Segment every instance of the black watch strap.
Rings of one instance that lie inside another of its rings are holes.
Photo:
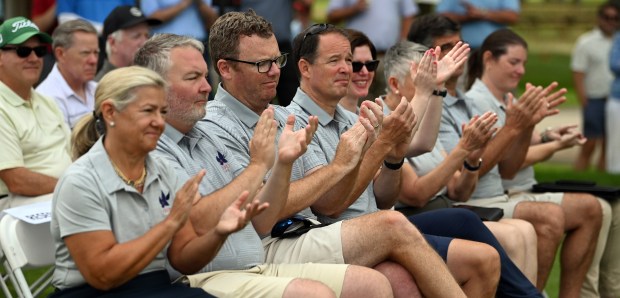
[[[401,163],[388,163],[388,162],[384,160],[384,166],[389,169],[394,170],[398,170],[403,166],[404,162],[404,158],[399,162]]]
[[[432,93],[432,95],[437,96],[446,97],[447,93],[447,89],[445,89],[441,91],[440,91],[436,89],[434,89]]]
[[[479,170],[482,164],[482,159],[480,158],[477,166],[473,166],[468,163],[465,161],[464,160],[463,165],[466,170],[474,172]]]

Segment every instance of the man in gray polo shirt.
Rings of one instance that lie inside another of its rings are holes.
[[[276,152],[275,143],[276,126],[271,108],[262,113],[251,142],[252,152],[250,164],[245,168],[240,165],[222,143],[210,136],[204,126],[197,122],[204,116],[207,94],[212,90],[206,80],[207,66],[202,55],[203,45],[195,39],[169,34],[155,36],[146,42],[136,55],[135,64],[157,70],[171,84],[167,97],[169,105],[165,131],[158,143],[158,153],[170,161],[176,173],[183,179],[190,177],[202,169],[207,169],[207,174],[200,184],[200,193],[208,195],[200,200],[192,210],[191,219],[196,225],[197,233],[204,233],[198,228],[206,226],[223,212],[222,208],[249,190],[251,196],[271,205],[263,213],[252,220],[252,224],[229,236],[214,259],[203,269],[203,273],[189,276],[191,286],[200,287],[217,296],[234,296],[255,297],[269,295],[330,296],[331,292],[343,297],[354,297],[366,294],[379,297],[388,296],[391,292],[389,283],[379,272],[354,265],[334,264],[264,264],[264,251],[259,235],[267,234],[280,216],[280,212],[286,203],[292,162],[303,153],[317,125],[312,124],[303,129],[293,132],[294,117],[288,118]],[[269,169],[272,174],[263,184],[264,177]],[[346,287],[349,283],[356,287]]]
[[[270,25],[262,18],[251,12],[225,14],[216,21],[211,30],[209,46],[213,61],[222,80],[214,100],[209,102],[207,115],[205,119],[209,133],[216,134],[241,162],[247,164],[250,154],[248,143],[260,114],[268,107],[275,94],[275,90],[283,61]],[[326,227],[313,229],[299,237],[282,239],[266,238],[267,262],[283,263],[306,262],[334,262],[355,264],[373,267],[388,260],[398,263],[414,276],[423,295],[437,297],[462,297],[463,293],[450,275],[442,261],[424,240],[421,234],[402,215],[387,211],[381,211],[373,214],[335,223]],[[366,109],[367,117],[353,125],[341,138],[334,161],[328,164],[303,164],[298,167],[301,177],[295,177],[297,170],[293,171],[291,187],[284,216],[294,214],[308,207],[314,212],[329,214],[334,217],[348,208],[350,196],[354,202],[358,195],[351,195],[351,185],[355,181],[359,159],[366,148],[375,138],[375,129],[378,119]],[[276,120],[283,123],[282,117],[289,113],[274,105]],[[306,155],[312,155],[314,150],[310,145]]]

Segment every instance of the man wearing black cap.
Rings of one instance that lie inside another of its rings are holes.
[[[105,74],[114,69],[132,65],[135,53],[146,41],[149,37],[149,26],[161,24],[159,20],[150,18],[146,18],[139,8],[130,6],[117,6],[108,16],[104,21],[103,36],[105,43],[105,49],[107,58],[95,78],[95,81],[99,81]]]
[[[0,210],[10,207],[35,202],[35,197],[53,192],[57,179],[70,164],[70,133],[54,100],[38,93],[32,88],[39,78],[42,69],[43,59],[52,40],[50,36],[42,32],[29,20],[23,17],[17,17],[6,20],[0,27],[0,147],[3,151],[0,155]]]

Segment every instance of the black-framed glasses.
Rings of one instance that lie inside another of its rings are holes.
[[[18,57],[23,58],[30,56],[30,55],[34,50],[35,55],[40,58],[44,56],[48,51],[48,47],[43,45],[42,46],[32,47],[25,46],[9,47],[4,47],[0,49],[3,50],[15,50]]]
[[[241,60],[232,58],[224,58],[224,60],[243,63],[254,65],[256,66],[259,73],[265,73],[269,72],[274,62],[280,69],[286,65],[288,53],[281,53],[283,54],[273,59],[267,59],[259,61],[254,62]]]
[[[363,66],[365,66],[368,71],[372,72],[376,70],[379,64],[379,60],[369,60],[371,61],[363,62],[356,61],[352,62],[353,73],[354,72],[359,72],[361,71]]]

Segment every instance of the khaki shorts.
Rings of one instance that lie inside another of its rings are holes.
[[[453,205],[458,205],[460,204],[487,207],[495,207],[502,208],[504,213],[504,218],[513,218],[515,207],[522,202],[546,202],[555,203],[559,205],[562,203],[563,193],[540,193],[520,192],[516,192],[509,195],[503,195],[490,198],[474,199],[470,200],[465,203],[456,203]]]
[[[341,264],[318,264],[309,263],[305,264],[265,264],[256,266],[246,270],[233,270],[217,271],[187,276],[191,287],[200,287],[208,293],[217,297],[272,297],[277,298],[282,297],[286,288],[291,281],[298,278],[313,280],[321,282],[334,291],[338,298],[341,294],[346,271],[349,265]]]
[[[265,251],[265,263],[283,264],[312,263],[337,264],[344,264],[344,260],[342,248],[341,229],[342,222],[336,222],[331,225],[311,230],[299,237],[295,238],[275,238],[267,237],[262,240]]]

